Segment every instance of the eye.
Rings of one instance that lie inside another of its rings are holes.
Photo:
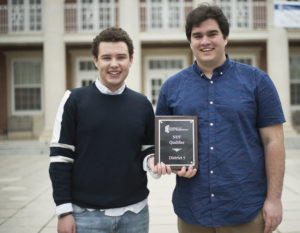
[[[209,37],[214,37],[218,35],[218,32],[214,31],[209,33],[208,34]]]
[[[119,60],[122,60],[127,59],[127,56],[125,55],[121,55],[117,56],[118,61]]]
[[[198,39],[202,38],[202,34],[196,33],[194,35],[193,33],[193,38]]]

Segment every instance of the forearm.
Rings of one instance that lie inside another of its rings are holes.
[[[264,147],[265,153],[265,164],[267,179],[267,199],[274,200],[279,199],[281,198],[285,168],[285,153],[283,141],[283,136],[278,135],[278,136],[267,142]]]
[[[265,160],[265,165],[267,180],[267,196],[263,208],[263,213],[265,224],[264,233],[270,233],[276,230],[277,226],[279,225],[282,220],[282,206],[281,197],[283,185],[283,181],[285,168],[285,156],[284,143],[283,128],[282,124],[274,125],[259,129],[260,134],[264,148]]]

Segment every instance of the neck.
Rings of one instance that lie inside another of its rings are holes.
[[[207,78],[211,79],[213,74],[213,70],[217,67],[213,67],[205,66],[204,64],[200,64],[197,60],[197,64],[201,70],[205,75]]]
[[[225,53],[223,57],[222,55],[222,57],[219,61],[214,63],[215,64],[209,63],[205,64],[205,63],[197,61],[197,64],[201,70],[205,75],[207,78],[211,79],[213,74],[214,69],[224,64],[226,60],[226,56]]]
[[[100,88],[106,92],[106,91],[107,90],[113,94],[118,91],[119,91],[119,90],[124,84],[124,82],[117,86],[109,86],[102,82],[102,81],[99,77],[98,80],[100,83]],[[106,90],[104,89],[106,88]]]

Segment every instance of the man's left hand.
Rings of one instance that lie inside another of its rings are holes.
[[[195,176],[197,172],[197,169],[193,168],[193,166],[189,166],[188,168],[184,167],[180,168],[182,169],[178,171],[172,171],[178,175],[178,176],[187,178],[191,178]]]
[[[282,220],[282,204],[280,199],[272,200],[270,200],[266,199],[266,200],[263,207],[263,215],[265,223],[265,226],[264,233],[270,233],[276,230],[276,229],[281,222]]]

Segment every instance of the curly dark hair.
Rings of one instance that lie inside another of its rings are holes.
[[[108,28],[99,33],[93,40],[92,47],[92,53],[95,58],[98,59],[98,52],[99,44],[102,42],[125,42],[128,48],[129,56],[131,58],[132,58],[134,50],[133,43],[127,32],[120,28],[116,27],[111,27],[109,28]]]
[[[209,19],[213,19],[217,22],[222,33],[224,40],[229,34],[229,24],[227,19],[222,11],[218,6],[206,4],[204,3],[199,6],[190,12],[187,17],[186,22],[185,29],[187,38],[190,43],[191,39],[191,35],[192,29],[194,26],[198,26],[204,21]]]

